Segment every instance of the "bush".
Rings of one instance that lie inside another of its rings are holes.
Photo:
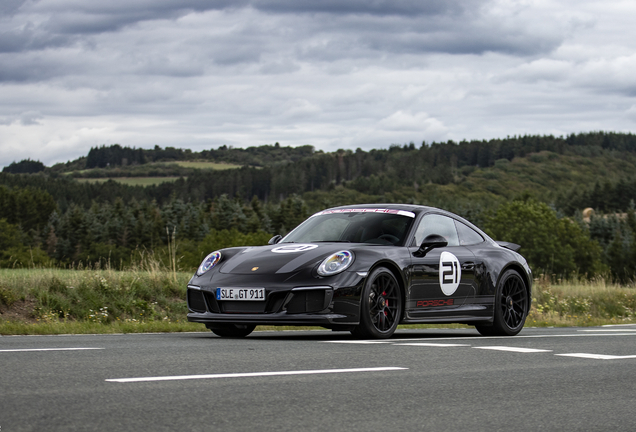
[[[568,276],[575,273],[592,277],[605,269],[600,258],[602,251],[598,243],[590,239],[589,233],[574,221],[567,218],[559,219],[555,211],[545,204],[532,199],[524,199],[511,202],[500,206],[494,215],[487,217],[484,226],[485,230],[495,239],[515,243],[522,246],[521,252],[534,270],[546,273]]]

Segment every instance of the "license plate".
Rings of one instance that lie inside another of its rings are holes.
[[[216,293],[216,299],[219,300],[246,301],[265,301],[265,288],[217,288]]]

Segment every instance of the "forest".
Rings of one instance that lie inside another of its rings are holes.
[[[92,148],[85,157],[47,167],[38,161],[26,160],[12,163],[0,172],[0,267],[52,266],[73,268],[110,265],[122,269],[149,253],[166,260],[169,247],[176,247],[179,267],[186,270],[196,267],[204,255],[220,247],[265,243],[273,234],[285,234],[312,213],[329,206],[370,202],[412,203],[435,206],[458,213],[480,226],[497,239],[520,243],[535,272],[564,277],[602,275],[621,282],[633,281],[636,270],[636,219],[634,215],[636,196],[636,135],[610,132],[594,132],[557,136],[523,136],[492,140],[391,145],[388,149],[317,151],[311,146],[287,147],[276,144],[244,148],[223,147],[198,152],[170,147],[149,149],[132,148],[114,144]],[[145,187],[124,185],[117,178],[143,176],[151,172],[156,176],[177,176],[178,180]],[[184,161],[205,161],[238,166],[230,170],[184,168]],[[105,182],[79,182],[79,178],[111,178]],[[588,207],[595,211],[584,219],[582,211]]]

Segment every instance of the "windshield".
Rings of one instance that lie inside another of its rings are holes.
[[[362,211],[363,209],[327,211],[312,216],[296,228],[282,240],[283,243],[340,242],[365,243],[385,245],[403,245],[409,229],[414,219],[413,213],[383,210],[373,209]]]

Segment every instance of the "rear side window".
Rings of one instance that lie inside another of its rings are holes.
[[[463,223],[455,220],[455,224],[459,235],[459,244],[463,246],[475,245],[483,242],[484,238],[477,232]]]
[[[453,219],[445,216],[434,214],[424,215],[416,231],[415,238],[416,246],[420,246],[422,242],[428,235],[435,234],[440,235],[448,240],[448,246],[459,246],[459,241],[458,234]]]

